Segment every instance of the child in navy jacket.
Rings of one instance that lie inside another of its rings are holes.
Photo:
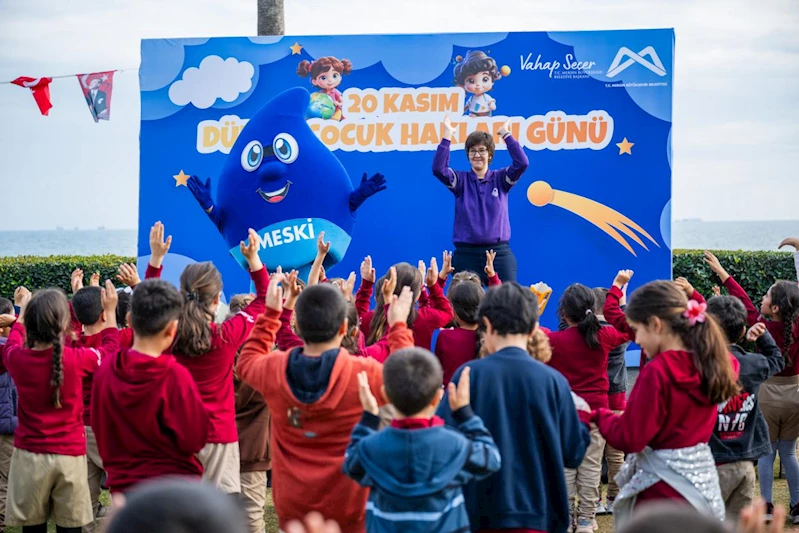
[[[461,486],[474,479],[482,479],[499,470],[501,463],[499,452],[489,432],[470,407],[470,386],[468,369],[462,373],[457,388],[454,383],[449,383],[449,402],[458,431],[444,426],[444,421],[434,415],[443,395],[441,365],[429,350],[409,348],[397,352],[389,357],[383,368],[384,385],[382,392],[400,413],[388,429],[376,432],[380,421],[377,401],[371,392],[365,371],[359,375],[359,392],[364,411],[363,419],[354,429],[343,467],[345,473],[363,486],[372,487],[367,507],[367,532],[424,532],[433,531],[445,533],[469,531],[470,527]]]

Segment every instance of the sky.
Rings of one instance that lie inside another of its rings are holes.
[[[673,219],[776,220],[799,219],[795,209],[799,186],[799,1],[790,0],[539,0],[532,2],[492,2],[468,0],[335,0],[286,0],[286,35],[590,30],[673,27],[676,34],[676,59],[673,144]],[[78,3],[59,0],[0,0],[0,82],[22,76],[52,76],[130,68],[115,75],[111,121],[94,124],[74,77],[54,80],[50,90],[55,106],[48,117],[41,117],[29,92],[13,85],[0,84],[0,198],[4,199],[0,230],[107,227],[124,229],[137,227],[139,102],[138,73],[140,38],[250,36],[256,34],[256,0],[108,0]]]

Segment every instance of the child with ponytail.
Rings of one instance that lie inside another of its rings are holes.
[[[607,408],[596,409],[591,417],[610,446],[629,454],[617,480],[620,490],[614,504],[614,520],[618,528],[624,524],[639,503],[662,499],[684,500],[699,510],[724,520],[724,508],[714,459],[708,443],[717,421],[718,405],[738,393],[738,363],[729,352],[724,333],[714,318],[705,312],[707,305],[687,298],[685,291],[671,281],[653,281],[634,291],[626,309],[626,316],[635,334],[635,341],[649,357],[647,365],[641,370],[623,414],[617,415]],[[631,271],[621,271],[614,282],[616,292],[630,280]]]
[[[329,56],[319,58],[312,62],[304,60],[298,64],[297,73],[299,77],[310,77],[312,85],[316,87],[323,93],[330,97],[334,104],[336,110],[329,119],[339,121],[345,118],[342,114],[343,102],[343,97],[341,92],[336,88],[341,84],[342,76],[350,74],[352,70],[352,64],[350,60],[346,59],[339,60],[336,57]]]
[[[479,330],[478,310],[484,294],[483,289],[479,282],[463,281],[456,284],[453,280],[453,284],[448,292],[448,297],[454,311],[455,327],[440,330],[435,346],[435,354],[441,364],[443,371],[443,383],[447,386],[458,367],[478,357],[481,346],[481,338]]]
[[[608,393],[609,383],[607,372],[609,351],[628,341],[626,335],[609,326],[602,326],[595,312],[596,302],[593,290],[581,284],[574,284],[566,289],[561,299],[558,314],[568,327],[561,331],[546,331],[552,351],[552,357],[548,364],[566,377],[573,392],[584,399],[593,410],[609,407]],[[581,464],[577,469],[566,469],[565,474],[570,503],[573,509],[575,494],[579,495],[579,504],[576,510],[576,533],[592,533],[594,524],[601,480],[602,459],[605,442],[596,426],[591,424],[591,441]]]
[[[185,301],[179,321],[173,352],[179,362],[188,369],[196,383],[211,421],[207,444],[198,454],[204,469],[204,479],[213,482],[222,492],[237,493],[241,492],[239,467],[240,457],[236,425],[233,368],[237,352],[252,330],[256,319],[265,309],[265,297],[269,282],[268,274],[258,255],[258,236],[251,228],[247,243],[241,241],[240,250],[248,263],[250,274],[256,290],[255,299],[235,316],[220,324],[215,324],[214,319],[220,303],[222,281],[219,272],[211,262],[188,265],[180,277],[180,289]]]
[[[751,326],[759,322],[763,322],[785,358],[785,369],[764,382],[759,389],[760,408],[767,422],[772,449],[771,453],[758,461],[761,494],[767,503],[767,517],[771,517],[773,509],[772,501],[773,465],[778,452],[788,481],[790,500],[789,515],[793,524],[799,524],[799,463],[796,456],[797,439],[799,435],[799,288],[794,281],[776,281],[762,298],[760,309],[756,308],[746,292],[724,268],[714,254],[706,251],[704,261],[719,278],[730,294],[741,301],[747,310],[747,322]]]
[[[411,287],[415,303],[419,300],[423,280],[420,271],[408,263],[397,263],[376,283],[381,289],[376,299],[376,308],[372,311],[367,310],[375,283],[374,271],[371,267],[371,259],[367,258],[361,266],[362,283],[356,296],[356,306],[359,310],[362,331],[366,337],[366,345],[375,344],[387,334],[386,310],[392,294],[398,295],[405,286]],[[432,258],[425,280],[430,299],[429,307],[413,308],[408,318],[408,327],[412,329],[416,346],[431,349],[433,331],[447,325],[453,317],[452,307],[439,284],[439,272],[436,259]]]
[[[46,533],[48,518],[53,518],[58,533],[80,533],[81,527],[94,521],[87,478],[86,438],[83,421],[82,379],[96,370],[104,357],[112,355],[119,348],[115,314],[117,294],[111,282],[107,280],[100,292],[102,311],[106,316],[101,343],[97,348],[74,347],[64,341],[70,326],[70,313],[66,296],[58,289],[41,290],[32,295],[22,286],[15,293],[15,302],[20,308],[20,314],[9,335],[3,355],[0,371],[8,371],[17,387],[19,413],[9,476],[6,517],[6,526],[21,526],[24,533]]]

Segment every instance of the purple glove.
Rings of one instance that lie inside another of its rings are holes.
[[[379,173],[375,174],[371,178],[367,178],[367,174],[364,172],[359,187],[350,194],[350,207],[351,211],[356,211],[364,202],[369,197],[387,188],[385,176]]]
[[[202,208],[206,211],[212,207],[213,207],[213,201],[211,195],[211,183],[209,177],[203,185],[202,181],[197,176],[193,175],[188,180],[187,185],[189,189]]]

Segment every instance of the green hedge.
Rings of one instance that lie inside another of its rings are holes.
[[[32,290],[45,287],[58,286],[69,292],[70,273],[77,267],[82,268],[86,276],[86,285],[91,272],[99,271],[103,279],[114,279],[117,267],[123,262],[134,263],[136,258],[106,255],[102,256],[52,256],[48,257],[26,256],[0,258],[0,296],[11,297],[16,286],[23,285]],[[785,252],[761,252],[719,251],[715,252],[722,264],[741,284],[756,302],[764,294],[776,279],[796,279],[792,255]],[[673,269],[675,277],[684,276],[703,294],[709,297],[712,293],[710,288],[719,282],[702,260],[702,252],[695,250],[674,250]]]
[[[136,263],[136,258],[111,255],[101,256],[51,256],[47,257],[33,256],[0,257],[0,296],[11,298],[16,287],[23,285],[29,289],[34,290],[47,287],[60,287],[69,295],[71,291],[70,278],[72,271],[76,268],[83,269],[85,278],[83,283],[88,286],[90,275],[94,272],[100,272],[101,280],[110,279],[117,285],[121,285],[115,278],[119,265],[123,263]]]
[[[796,280],[797,276],[792,254],[787,252],[757,251],[713,251],[726,271],[734,277],[747,292],[756,305],[776,280]],[[703,261],[703,252],[698,250],[674,250],[673,255],[673,277],[684,277],[690,281],[698,291],[706,297],[712,296],[712,287],[720,284],[718,279]],[[722,295],[727,293],[722,287]]]

